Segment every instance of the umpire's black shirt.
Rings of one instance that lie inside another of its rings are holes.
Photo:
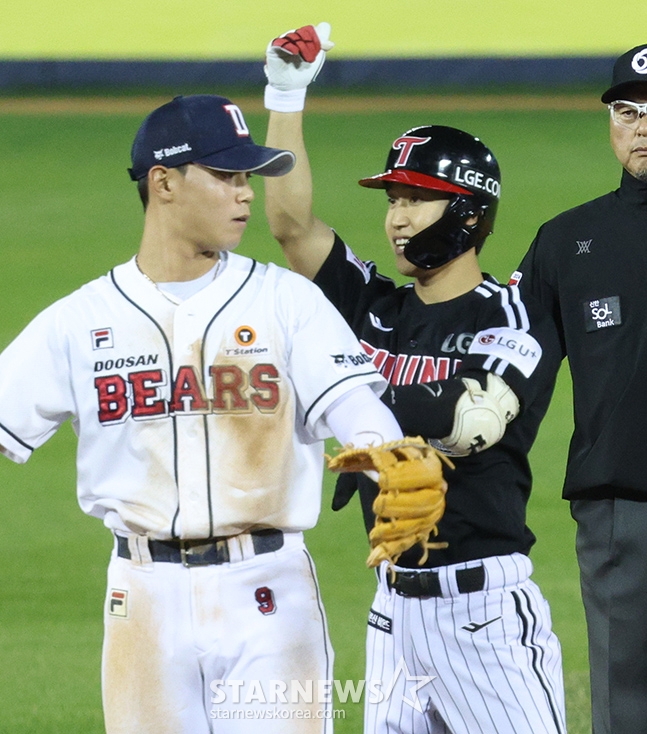
[[[647,500],[646,456],[647,418],[647,182],[641,182],[625,171],[619,189],[561,214],[542,226],[520,267],[522,292],[532,293],[551,311],[559,331],[563,357],[567,355],[573,380],[575,429],[571,441],[563,496],[568,499],[618,496]]]

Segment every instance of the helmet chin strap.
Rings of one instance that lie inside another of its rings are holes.
[[[422,269],[435,269],[449,262],[475,246],[480,245],[485,237],[479,238],[479,223],[481,210],[475,203],[472,198],[460,195],[452,198],[443,216],[438,220],[412,237],[404,248],[404,256],[409,262]],[[474,217],[479,217],[473,225],[466,225],[466,221]]]

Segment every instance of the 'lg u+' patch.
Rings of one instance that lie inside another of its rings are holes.
[[[583,303],[586,332],[592,332],[602,329],[618,326],[622,324],[620,301],[619,296],[612,296],[603,298],[588,300]]]

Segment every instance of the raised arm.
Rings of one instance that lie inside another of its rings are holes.
[[[265,67],[268,83],[265,94],[265,105],[270,111],[267,139],[267,146],[292,150],[296,156],[296,165],[290,174],[275,178],[265,177],[266,210],[271,232],[280,244],[292,269],[312,280],[326,259],[333,245],[334,235],[329,226],[314,216],[312,175],[303,137],[303,110],[307,86],[315,78],[325,59],[325,52],[333,46],[328,39],[331,26],[322,22],[316,28],[309,26],[290,32],[271,42],[268,47]]]

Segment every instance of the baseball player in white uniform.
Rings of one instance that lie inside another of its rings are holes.
[[[384,172],[361,180],[362,186],[385,190],[385,231],[399,273],[412,280],[400,288],[376,271],[374,262],[363,262],[335,231],[314,215],[313,185],[304,142],[302,120],[306,89],[322,65],[329,43],[329,24],[303,27],[274,40],[267,49],[265,103],[270,112],[267,143],[296,150],[298,164],[285,178],[266,181],[266,209],[270,226],[292,267],[318,284],[347,320],[390,385],[384,397],[407,434],[420,435],[453,457],[454,469],[444,472],[449,487],[434,546],[423,553],[418,546],[401,554],[393,566],[381,565],[376,595],[368,615],[366,681],[382,681],[382,695],[365,696],[365,734],[564,734],[565,728],[560,642],[552,631],[548,604],[531,578],[532,564],[528,556],[535,539],[524,519],[532,482],[527,456],[549,402],[559,363],[557,333],[539,303],[521,297],[517,288],[504,288],[479,268],[477,254],[493,228],[501,181],[498,162],[482,141],[463,131],[438,125],[419,126],[400,135],[391,143]],[[374,524],[373,502],[378,488],[365,476],[339,482],[333,506],[340,510],[357,489],[368,531]]]
[[[21,464],[69,418],[78,436],[78,500],[85,513],[103,520],[116,539],[108,571],[102,675],[107,734],[207,734],[211,732],[331,732],[331,701],[316,688],[332,678],[332,654],[313,564],[301,533],[315,524],[319,513],[324,437],[363,445],[376,441],[397,439],[403,435],[389,410],[377,398],[386,385],[339,314],[315,286],[299,275],[231,253],[240,240],[251,211],[250,171],[265,176],[282,176],[295,165],[292,152],[254,145],[240,109],[222,96],[199,95],[177,98],[152,112],[141,126],[133,143],[131,178],[137,181],[146,214],[139,255],[43,310],[0,355],[0,452]]]

